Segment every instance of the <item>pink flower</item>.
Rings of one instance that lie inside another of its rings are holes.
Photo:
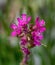
[[[28,48],[23,47],[22,49],[24,54],[27,55],[31,54],[30,53],[30,50],[29,52]]]
[[[17,26],[16,24],[11,24],[10,26],[13,31],[12,30],[11,36],[16,36],[21,34],[21,32],[22,28]]]
[[[37,31],[33,31],[32,34],[33,37],[36,37],[36,39],[43,40],[43,34]]]
[[[32,34],[33,43],[36,47],[37,46],[41,45],[41,40],[43,40],[43,36],[42,33],[41,33],[37,31],[34,31],[30,34]]]
[[[36,46],[37,44],[38,46],[41,45],[41,40],[43,40],[43,33],[46,29],[45,26],[45,22],[42,18],[42,20],[39,19],[39,17],[37,17],[35,23],[35,25],[33,27],[33,31],[31,32],[33,40],[33,44]]]
[[[16,36],[21,34],[21,32],[25,32],[26,34],[27,28],[27,24],[30,22],[31,18],[29,15],[28,18],[26,14],[22,14],[22,19],[18,18],[17,17],[18,23],[18,25],[14,24],[11,24],[10,28],[11,27],[12,30],[13,28],[13,33],[12,31],[11,36]]]
[[[27,40],[26,36],[23,36],[21,39],[20,44],[24,46],[26,45],[28,41]]]
[[[18,21],[20,26],[22,26],[26,25],[30,22],[31,18],[29,15],[28,18],[26,14],[22,14],[21,18],[22,16],[21,20],[20,18],[17,18]]]
[[[39,17],[37,17],[35,22],[35,26],[34,24],[33,29],[40,31],[38,32],[42,32],[46,31],[46,28],[43,26],[45,26],[45,22],[42,18],[42,20],[39,19]]]

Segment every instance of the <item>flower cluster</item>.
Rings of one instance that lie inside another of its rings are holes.
[[[28,49],[35,47],[36,46],[40,46],[41,44],[41,40],[43,40],[43,32],[46,30],[45,25],[45,21],[42,19],[41,21],[39,17],[36,18],[35,23],[36,24],[32,24],[30,23],[31,19],[31,16],[27,16],[26,14],[22,14],[21,18],[17,18],[18,22],[18,25],[14,24],[10,24],[12,25],[10,26],[13,30],[11,34],[11,36],[16,36],[20,38],[20,46],[25,57],[26,57],[24,61],[25,63],[28,58],[27,56],[30,54],[30,50]]]

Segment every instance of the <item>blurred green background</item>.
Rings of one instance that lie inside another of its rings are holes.
[[[46,24],[46,32],[44,34],[44,40],[42,42],[46,45],[48,46],[46,47],[42,46],[38,47],[36,47],[30,50],[31,52],[30,58],[29,60],[29,64],[27,65],[55,65],[55,0],[0,0],[0,65],[19,65],[20,61],[21,63],[22,58],[22,54],[20,50],[19,41],[16,37],[11,37],[10,34],[12,30],[10,28],[10,24],[14,22],[17,23],[17,22],[16,18],[22,14],[23,13],[27,13],[27,14],[32,16],[32,18],[31,22],[34,23],[34,21],[36,17],[36,16],[40,16],[40,18],[45,20]]]

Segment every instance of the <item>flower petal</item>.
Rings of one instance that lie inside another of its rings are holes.
[[[23,21],[19,18],[17,18],[18,22],[21,23]]]
[[[38,21],[39,23],[40,18],[41,17],[37,17],[35,21],[37,25]]]
[[[38,16],[35,21],[36,28],[37,27],[41,26],[39,24],[40,18]]]
[[[15,32],[14,30],[11,34],[11,36],[16,36],[17,34],[16,30]]]
[[[41,42],[37,40],[38,41],[34,41],[34,43],[36,46],[40,46],[41,44]]]
[[[39,40],[43,40],[43,35],[39,35]]]
[[[26,21],[27,15],[26,14],[22,14],[22,20],[25,21]]]
[[[17,30],[17,35],[20,35],[21,34],[21,30]]]
[[[45,25],[45,21],[42,19],[39,24],[41,25],[39,26],[44,26]]]
[[[46,28],[44,27],[40,27],[40,32],[42,32],[46,31]]]
[[[28,48],[23,47],[22,49],[24,54],[30,54],[30,52]]]
[[[12,24],[10,25],[11,29],[15,30],[17,27],[15,24]]]
[[[27,19],[28,23],[30,22],[31,18],[31,17],[30,15]]]
[[[25,36],[21,38],[21,45],[26,45],[27,41],[27,40]]]

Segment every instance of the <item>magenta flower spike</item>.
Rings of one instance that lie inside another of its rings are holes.
[[[44,32],[46,31],[45,22],[43,19],[41,21],[39,17],[37,17],[34,23],[36,24],[34,24],[30,23],[31,19],[31,16],[27,16],[27,14],[23,14],[22,13],[21,18],[17,18],[18,24],[19,25],[14,24],[10,24],[12,25],[10,26],[13,31],[11,32],[11,36],[16,36],[20,38],[20,47],[23,53],[24,58],[23,59],[21,63],[23,65],[27,65],[28,58],[31,52],[30,53],[30,48],[32,48],[36,46],[40,46],[41,44],[41,42],[43,39],[44,38],[43,33]]]

